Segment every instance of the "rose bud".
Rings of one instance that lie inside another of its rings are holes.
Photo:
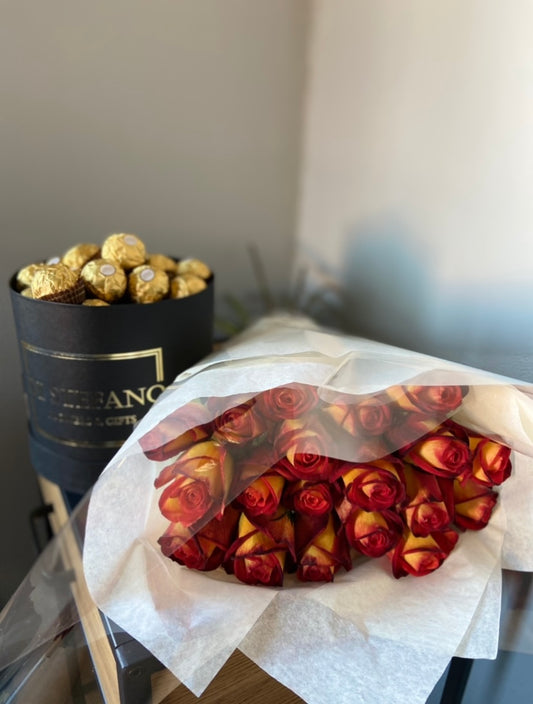
[[[294,533],[293,526],[287,511],[281,511],[268,521],[251,522],[243,512],[240,517],[238,527],[238,536],[226,555],[224,566],[229,573],[233,573],[240,581],[252,585],[261,584],[267,586],[282,586],[285,563],[289,554],[294,555]]]
[[[472,468],[472,455],[467,441],[458,437],[448,428],[442,426],[435,431],[425,436],[408,448],[407,452],[402,453],[403,458],[417,467],[432,474],[446,478],[455,478],[470,473]]]
[[[321,425],[314,418],[306,419],[284,420],[280,428],[275,443],[275,452],[284,459],[275,465],[280,473],[284,473],[292,479],[305,479],[311,481],[327,480],[338,465],[338,461],[327,456],[326,448],[331,446],[331,440]]]
[[[206,440],[195,444],[184,450],[174,462],[163,469],[154,483],[155,487],[159,488],[180,474],[183,474],[197,478],[208,478],[211,483],[217,481],[227,487],[232,478],[233,468],[233,460],[223,445],[212,440]]]
[[[328,513],[327,521],[309,540],[305,540],[304,544],[300,546],[301,540],[299,533],[305,534],[309,531],[301,524],[307,520],[303,517],[296,521],[295,532],[297,547],[297,576],[302,581],[315,581],[332,582],[337,571],[343,566],[346,570],[351,569],[351,561],[348,547],[344,534],[335,530],[333,515]]]
[[[441,424],[432,416],[426,416],[420,413],[408,413],[402,420],[387,430],[385,434],[388,447],[388,452],[393,452],[397,451],[403,454],[417,441],[422,437],[429,434],[439,428]]]
[[[343,461],[358,463],[366,463],[390,455],[390,450],[383,437],[379,436],[369,436],[366,438],[359,438],[354,442],[350,437],[350,443],[346,445],[340,442],[336,444],[336,453]]]
[[[290,483],[284,496],[284,502],[291,506],[294,511],[312,516],[320,516],[330,512],[333,508],[334,504],[333,489],[334,485],[327,482],[309,482],[301,480]]]
[[[240,506],[249,517],[260,516],[260,515],[269,516],[273,515],[278,509],[286,480],[281,475],[271,472],[260,476],[256,479],[235,499],[236,503]]]
[[[379,557],[390,551],[398,541],[402,532],[403,524],[399,515],[392,510],[376,511],[367,511],[356,508],[349,514],[344,524],[346,537],[350,545],[359,552],[369,557]]]
[[[389,554],[392,564],[393,577],[398,578],[410,574],[414,576],[425,576],[439,567],[452,551],[458,539],[458,534],[452,530],[439,532],[423,537],[415,536],[406,528],[394,549]]]
[[[301,479],[307,481],[329,481],[332,476],[338,471],[339,460],[315,454],[310,452],[306,453],[295,453],[292,463],[286,456],[274,465],[273,469],[278,473],[290,481],[296,481]]]
[[[297,384],[295,383],[270,389],[261,393],[257,398],[258,409],[267,418],[276,421],[280,420],[298,418],[317,406],[318,402],[318,397],[316,387],[305,384]]]
[[[245,443],[259,437],[265,432],[266,428],[264,421],[254,408],[256,400],[252,399],[233,407],[225,411],[214,420],[214,427],[213,438],[222,442],[237,444]]]
[[[498,498],[498,494],[488,487],[481,484],[471,476],[463,481],[457,480],[453,481],[453,487],[455,507],[455,522],[461,529],[480,530],[486,526],[489,521]]]
[[[240,494],[256,479],[268,472],[272,471],[277,457],[269,443],[252,447],[247,445],[245,455],[236,461],[234,492],[233,490],[234,495]]]
[[[369,397],[355,403],[337,403],[328,405],[324,410],[339,426],[355,437],[363,435],[380,435],[392,425],[393,417],[389,403],[381,397]]]
[[[346,464],[340,477],[345,487],[345,496],[353,504],[368,511],[378,511],[390,508],[402,502],[405,497],[405,489],[403,475],[403,463],[398,459],[392,456],[365,463],[353,464]]]
[[[440,478],[428,473],[418,470],[406,463],[404,471],[407,499],[401,511],[407,526],[416,537],[426,536],[432,533],[449,529],[453,521],[454,513],[453,480]]]
[[[469,445],[473,453],[472,468],[472,478],[478,482],[487,486],[492,486],[499,485],[510,476],[512,469],[512,465],[510,460],[511,450],[510,448],[498,442],[485,437],[469,433],[470,440]]]
[[[427,413],[440,413],[445,415],[457,409],[461,404],[463,399],[468,391],[468,387],[456,385],[438,386],[423,386],[408,385],[404,386],[394,386],[387,389],[387,395],[403,410]]]
[[[162,553],[173,560],[192,569],[203,571],[214,570],[222,565],[227,551],[234,539],[240,513],[228,505],[222,515],[215,517],[193,535],[192,530],[179,523],[172,523],[158,541]]]
[[[204,480],[199,480],[183,475],[178,475],[163,491],[159,500],[159,507],[163,516],[172,522],[179,522],[186,526],[190,526],[206,515],[214,503],[214,496],[210,493],[208,483]]]
[[[211,431],[210,420],[207,409],[200,402],[196,401],[187,404],[174,412],[161,421],[151,430],[138,441],[146,457],[151,460],[162,461],[174,456],[191,445],[208,437]]]
[[[174,463],[163,469],[155,483],[156,489],[171,481],[162,493],[159,502],[161,513],[172,522],[182,522],[189,525],[202,518],[212,506],[222,510],[230,487],[233,471],[233,461],[224,447],[213,441],[205,441],[194,445],[184,451]]]

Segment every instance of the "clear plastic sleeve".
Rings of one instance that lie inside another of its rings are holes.
[[[530,386],[519,381],[360,338],[333,333],[304,318],[281,314],[263,319],[175,380],[144,417],[95,484],[89,505],[83,562],[87,584],[98,607],[148,649],[192,692],[200,696],[236,648],[310,704],[355,701],[380,683],[380,699],[396,702],[423,703],[454,654],[494,659],[497,650],[502,568],[533,570],[529,546],[533,537],[533,401]],[[438,568],[426,570],[392,554],[414,522],[419,493],[438,491],[434,499],[444,507],[470,501],[470,494],[449,499],[453,483],[469,483],[476,454],[476,484],[483,487],[484,511],[469,513],[458,527],[457,509],[437,540]],[[332,581],[318,581],[297,562],[303,539],[289,535],[306,500],[311,517],[301,522],[308,536],[334,514],[334,529],[316,542],[307,556],[307,566],[316,567],[318,553],[331,559],[324,569]],[[378,555],[378,538],[366,554],[353,515],[356,508],[366,520],[372,512],[388,515],[395,542]],[[282,564],[283,582],[244,583],[237,562],[262,552]],[[428,455],[449,458],[419,488],[418,473],[426,472]],[[333,494],[295,494],[311,484],[335,486]],[[334,541],[353,522],[347,549]],[[418,447],[430,437],[437,449]],[[326,501],[330,509],[322,515],[317,507]]]

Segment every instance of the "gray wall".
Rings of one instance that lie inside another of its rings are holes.
[[[284,288],[290,269],[296,203],[302,92],[304,85],[307,4],[304,0],[192,0],[143,2],[139,0],[47,1],[3,0],[0,30],[1,211],[3,250],[0,265],[4,287],[0,299],[3,403],[0,408],[2,463],[0,474],[0,606],[7,600],[35,558],[27,514],[40,498],[28,458],[18,355],[7,287],[8,277],[22,265],[62,252],[80,241],[101,241],[112,231],[134,232],[144,239],[150,250],[205,259],[216,272],[216,312],[226,317],[225,295],[231,293],[248,302],[257,290],[247,248],[251,243],[259,248],[273,289]]]
[[[296,240],[298,265],[314,266],[344,286],[349,299],[353,326],[360,334],[524,378],[533,379],[533,279],[531,275],[533,214],[530,179],[533,172],[533,89],[532,2],[480,3],[475,0],[449,0],[440,3],[408,0],[396,3],[367,2],[363,0],[332,0],[314,3],[306,101],[300,208]]]

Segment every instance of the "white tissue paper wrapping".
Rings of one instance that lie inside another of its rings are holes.
[[[173,674],[199,696],[237,647],[269,674],[311,704],[387,701],[396,704],[423,704],[453,656],[493,659],[497,654],[502,568],[533,571],[533,400],[526,384],[490,373],[359,338],[332,333],[303,318],[281,314],[262,319],[222,349],[178,377],[144,417],[96,483],[90,500],[84,550],[84,569],[90,591],[100,609],[153,653]],[[486,529],[461,533],[457,546],[437,571],[424,577],[393,578],[387,557],[359,563],[349,572],[338,571],[332,584],[300,583],[287,574],[283,588],[249,586],[220,571],[201,573],[183,567],[161,555],[157,540],[168,524],[158,510],[154,481],[161,468],[142,454],[138,440],[171,412],[197,398],[258,392],[295,381],[352,393],[372,393],[396,384],[468,384],[471,388],[454,420],[483,434],[494,435],[513,448],[513,475],[499,488],[500,499]]]

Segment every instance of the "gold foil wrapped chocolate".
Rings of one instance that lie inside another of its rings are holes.
[[[26,288],[31,287],[31,283],[35,273],[39,268],[43,266],[43,263],[33,263],[26,266],[19,270],[16,276],[16,283],[17,289],[21,291]]]
[[[64,253],[61,261],[71,269],[76,270],[82,269],[85,264],[89,261],[100,256],[100,247],[98,244],[88,243],[80,243],[70,248]]]
[[[101,250],[102,258],[115,260],[126,272],[144,263],[146,259],[146,249],[143,241],[134,234],[122,233],[109,235],[104,241]]]
[[[147,255],[146,263],[154,267],[164,270],[168,275],[174,275],[178,272],[176,271],[177,265],[176,260],[166,255],[157,253],[153,253]]]
[[[89,307],[109,307],[110,303],[98,298],[88,298],[83,301],[82,305]]]
[[[169,289],[169,277],[165,271],[147,264],[143,264],[133,269],[130,273],[128,279],[128,289],[131,299],[136,303],[153,303],[163,299],[168,295]]]
[[[201,277],[191,274],[176,275],[170,282],[170,298],[183,298],[203,291],[207,286],[206,281]]]
[[[181,260],[158,252],[147,253],[144,242],[137,235],[125,233],[109,234],[100,245],[94,242],[81,242],[67,249],[61,257],[53,256],[25,266],[17,272],[12,283],[14,289],[22,295],[45,300],[68,302],[85,302],[86,307],[117,303],[152,303],[167,298],[183,298],[203,291],[212,275],[210,267],[200,259],[189,257]],[[37,285],[32,288],[32,283],[37,272],[43,270],[47,273],[40,275]]]
[[[113,302],[119,300],[125,293],[127,286],[127,276],[123,268],[118,265],[115,261],[103,258],[88,261],[81,271],[81,277],[91,295],[107,302]]]
[[[194,258],[187,258],[177,262],[176,271],[177,275],[186,275],[191,274],[204,279],[208,279],[212,273],[209,267],[201,260]]]
[[[31,287],[31,292],[34,299],[66,303],[81,303],[85,297],[85,288],[83,282],[77,273],[72,271],[62,263],[52,265],[39,267],[32,278]]]

